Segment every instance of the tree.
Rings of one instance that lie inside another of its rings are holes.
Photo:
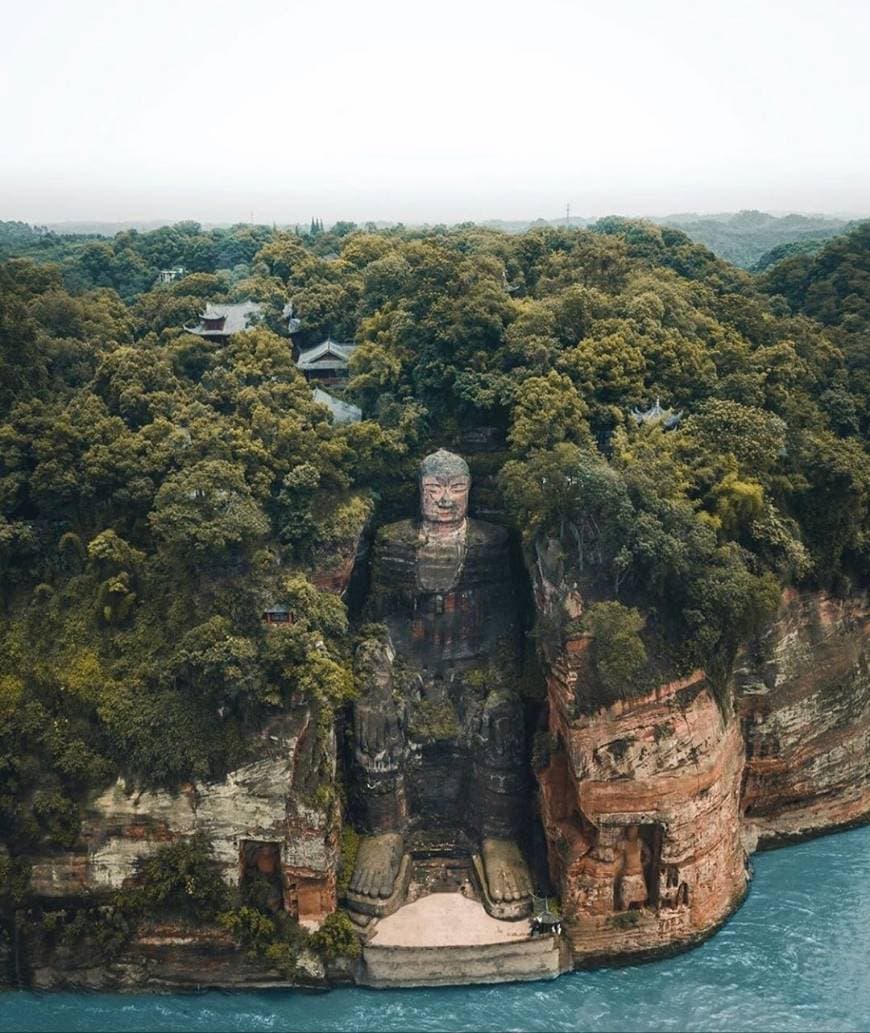
[[[265,516],[255,501],[240,468],[224,460],[203,460],[169,476],[158,490],[149,522],[155,535],[181,562],[192,562],[204,558],[226,558],[229,553],[239,548],[249,548],[267,533],[269,526]]]
[[[639,634],[646,622],[637,609],[626,607],[615,601],[595,603],[583,614],[582,629],[593,636],[592,652],[593,664],[606,694],[599,702],[629,697],[637,693],[638,685],[648,661],[645,645]]]
[[[511,426],[508,439],[513,451],[519,455],[527,455],[538,450],[546,450],[564,441],[589,445],[590,439],[586,406],[568,377],[551,370],[546,376],[527,378],[516,388],[513,402]]]

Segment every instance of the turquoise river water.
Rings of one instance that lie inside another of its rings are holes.
[[[717,935],[693,951],[656,963],[568,975],[552,982],[486,987],[385,991],[342,989],[320,994],[287,991],[158,995],[0,993],[0,1029],[7,1033],[38,1031],[235,1031],[503,1031],[739,1031],[870,1030],[870,826],[757,856],[752,890],[744,906]]]

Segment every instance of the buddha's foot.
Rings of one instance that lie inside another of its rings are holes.
[[[532,885],[528,867],[516,842],[512,840],[493,838],[485,838],[482,844],[482,858],[490,898],[497,904],[519,902],[531,897]]]
[[[350,891],[363,897],[382,899],[390,897],[393,892],[404,850],[403,837],[398,833],[387,833],[361,839],[354,870],[349,886]]]

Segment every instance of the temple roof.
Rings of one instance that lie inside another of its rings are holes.
[[[362,413],[359,407],[336,398],[319,388],[314,388],[313,395],[315,401],[326,406],[331,411],[335,424],[357,422],[361,419]]]
[[[216,304],[208,303],[204,312],[200,314],[200,322],[194,326],[184,326],[185,331],[202,336],[227,336],[247,329],[254,318],[262,313],[262,305],[252,300],[248,300],[240,303],[228,303]],[[221,329],[210,329],[205,326],[205,320],[217,320],[224,319]]]
[[[301,370],[311,370],[346,369],[348,361],[356,346],[352,343],[340,343],[328,339],[318,344],[301,352],[297,361],[297,367]]]
[[[631,409],[630,415],[638,425],[655,424],[660,423],[666,431],[678,425],[683,415],[682,410],[676,413],[671,409],[665,409],[661,407],[659,398],[657,397],[654,405],[647,410]]]

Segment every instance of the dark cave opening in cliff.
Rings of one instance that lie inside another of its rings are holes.
[[[244,904],[262,910],[276,912],[284,907],[284,894],[279,843],[249,840],[242,840],[240,846],[240,895]]]

